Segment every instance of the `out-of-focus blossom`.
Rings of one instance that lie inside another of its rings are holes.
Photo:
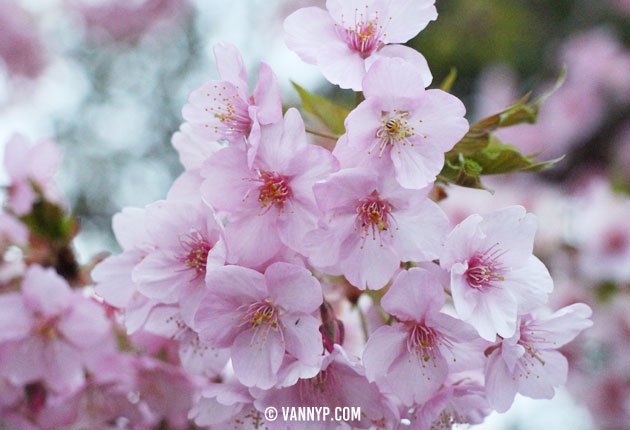
[[[319,408],[326,407],[333,412],[336,408],[353,407],[361,407],[360,419],[346,422],[354,428],[367,429],[376,426],[382,428],[383,424],[392,422],[396,419],[398,414],[395,408],[380,391],[376,384],[366,379],[364,370],[358,359],[350,356],[337,344],[332,353],[326,356],[322,362],[320,371],[311,378],[300,379],[293,385],[264,392],[254,403],[258,409],[263,410],[271,406],[280,409],[284,407],[306,407]],[[339,423],[329,419],[324,422],[302,422],[295,425],[294,429],[334,429],[338,428]]]
[[[44,68],[43,48],[37,30],[37,26],[33,19],[12,0],[1,0],[0,5],[0,60],[6,67],[11,74],[22,75],[34,79]]]
[[[630,224],[628,220],[630,216],[630,201],[626,196],[613,194],[608,183],[600,179],[594,179],[577,198],[576,205],[580,215],[575,218],[572,237],[574,246],[578,246],[579,258],[579,267],[584,275],[588,278],[595,281],[612,281],[624,283],[630,282]]]
[[[45,269],[38,266],[32,266],[27,269],[22,282],[22,293],[8,293],[0,296],[2,312],[0,319],[0,346],[3,356],[0,365],[0,373],[15,384],[22,385],[42,381],[56,393],[69,393],[77,389],[85,382],[85,367],[112,348],[110,323],[105,316],[103,308],[95,302],[82,297],[80,292],[73,292],[64,280],[51,269]]]
[[[135,36],[144,33],[159,21],[184,16],[191,10],[187,0],[149,0],[129,1],[123,0],[101,1],[100,3],[88,2],[84,0],[68,0],[69,7],[78,10],[83,16],[88,26],[93,29],[101,29],[105,31],[114,39],[122,39]]]
[[[527,214],[522,206],[512,206],[483,216],[471,215],[456,227],[448,237],[440,259],[441,266],[451,272],[451,290],[457,314],[465,321],[473,325],[484,339],[494,341],[497,333],[503,337],[512,337],[516,329],[517,315],[529,312],[546,303],[548,294],[553,290],[553,282],[547,269],[541,261],[532,254],[536,223],[535,215]]]
[[[410,415],[414,430],[429,430],[440,429],[449,430],[456,424],[473,425],[482,423],[485,417],[491,412],[491,408],[486,397],[484,387],[474,381],[463,379],[455,382],[446,384],[429,400],[416,408]]]
[[[431,21],[438,17],[433,0],[420,0],[416,1],[400,0],[356,0],[351,1],[335,0],[327,0],[326,5],[327,10],[315,7],[302,8],[290,15],[284,22],[285,38],[288,47],[297,53],[305,62],[318,65],[326,78],[331,82],[345,88],[361,91],[361,82],[366,72],[378,57],[401,57],[417,64],[426,64],[426,60],[416,51],[397,44],[405,43],[423,29]],[[431,74],[424,74],[425,87],[431,82]]]
[[[17,215],[23,215],[29,212],[38,198],[38,192],[46,199],[53,202],[60,202],[61,198],[58,192],[54,179],[60,160],[61,154],[56,144],[50,140],[40,140],[36,142],[31,142],[26,138],[20,135],[14,135],[6,145],[4,157],[4,164],[10,180],[8,207]]]

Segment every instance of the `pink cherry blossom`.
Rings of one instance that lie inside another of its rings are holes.
[[[73,292],[63,278],[56,274],[53,269],[46,269],[34,265],[27,269],[22,282],[22,294],[10,293],[0,296],[0,306],[3,310],[0,319],[0,340],[3,356],[0,373],[5,375],[13,384],[22,385],[43,380],[54,392],[65,393],[72,392],[80,387],[85,380],[84,368],[98,356],[111,350],[110,324],[105,316],[103,308],[96,303],[81,296],[80,292]]]
[[[425,90],[421,77],[422,71],[411,63],[399,58],[389,58],[376,61],[363,80],[363,89],[365,100],[349,114],[345,122],[347,133],[347,141],[339,141],[338,145],[344,143],[349,147],[344,151],[353,153],[360,157],[369,156],[368,160],[374,165],[382,169],[393,165],[396,178],[403,187],[417,189],[425,187],[433,182],[444,165],[444,153],[450,150],[468,131],[468,121],[464,118],[465,108],[459,99],[441,90]]]
[[[438,17],[433,0],[420,0],[416,1],[402,0],[327,0],[326,5],[327,10],[315,7],[302,8],[287,17],[284,23],[286,45],[298,54],[304,62],[319,65],[324,76],[331,82],[345,88],[361,91],[361,82],[366,72],[377,58],[394,56],[406,58],[424,68],[421,81],[425,87],[431,83],[431,75],[424,59],[417,51],[398,44],[404,43],[411,39],[431,21]]]
[[[335,408],[348,406],[361,408],[361,419],[347,422],[354,428],[372,428],[376,426],[383,428],[383,423],[395,422],[398,418],[398,412],[382,393],[374,382],[370,382],[366,379],[364,370],[358,359],[348,355],[340,345],[335,345],[333,352],[325,357],[321,364],[321,368],[317,374],[310,378],[299,379],[295,384],[281,388],[276,388],[260,393],[254,404],[259,410],[264,410],[268,407],[273,406],[279,410],[283,407],[328,407],[333,412]],[[296,430],[307,429],[335,429],[339,426],[338,422],[329,420],[324,422],[310,421],[291,423],[291,428]],[[283,421],[282,415],[278,420]]]
[[[22,245],[28,243],[29,232],[26,226],[16,218],[4,212],[0,212],[0,248],[5,246],[5,244],[10,243],[18,244]]]
[[[438,280],[428,271],[418,268],[414,268],[401,272],[381,301],[382,308],[399,320],[392,325],[379,328],[368,339],[363,356],[363,360],[368,380],[377,382],[385,391],[393,393],[407,406],[427,401],[437,392],[447,378],[450,368],[457,368],[462,365],[470,365],[481,358],[481,350],[472,342],[477,338],[473,328],[463,322],[439,311],[445,303],[446,296]]]
[[[11,74],[22,75],[30,78],[34,78],[41,73],[45,65],[44,50],[38,32],[38,27],[36,23],[16,2],[2,1],[0,5],[0,67],[5,66]]]
[[[203,287],[206,275],[211,269],[225,265],[226,252],[222,229],[215,219],[211,211],[206,207],[185,202],[159,201],[146,208],[147,222],[145,226],[149,242],[155,246],[132,270],[132,280],[137,286],[139,292],[149,298],[171,303],[175,300],[179,302],[183,316],[190,324],[199,300],[204,291]]]
[[[503,337],[511,337],[516,330],[517,315],[529,312],[546,302],[548,294],[553,290],[553,282],[544,264],[532,254],[536,223],[535,215],[527,214],[522,206],[512,206],[483,216],[475,214],[468,217],[449,234],[440,258],[441,267],[451,272],[451,289],[453,300],[458,316],[475,327],[483,339],[494,341],[497,333]]]
[[[202,390],[200,399],[190,412],[190,416],[197,425],[219,430],[232,430],[236,428],[266,428],[273,423],[266,421],[264,413],[254,408],[254,398],[246,387],[235,381],[229,381],[222,383],[210,383]]]
[[[29,212],[38,198],[38,190],[42,196],[50,201],[59,203],[61,200],[54,179],[61,156],[59,149],[52,140],[40,140],[32,143],[26,138],[20,135],[14,135],[6,145],[4,163],[10,180],[9,189],[9,208],[17,215],[23,215]]]
[[[438,206],[426,197],[429,190],[413,191],[404,189],[390,176],[380,177],[377,172],[360,168],[342,170],[323,183],[315,184],[314,191],[319,205],[325,215],[320,221],[319,229],[308,234],[305,240],[310,249],[307,254],[314,265],[325,270],[334,266],[337,272],[344,274],[350,283],[358,288],[380,289],[388,282],[403,261],[430,261],[438,257],[448,226],[447,218]]]
[[[202,168],[202,174],[205,178],[201,192],[205,201],[218,211],[227,213],[226,240],[229,251],[228,261],[251,267],[260,266],[278,254],[285,246],[299,253],[303,247],[302,239],[307,232],[315,228],[319,213],[312,189],[315,182],[326,179],[328,175],[337,169],[337,162],[329,150],[307,143],[304,124],[297,110],[292,108],[287,111],[283,122],[263,127],[261,131],[261,141],[258,153],[250,169],[245,151],[237,147],[224,148],[208,159]]]
[[[415,409],[411,415],[411,419],[414,430],[429,430],[440,429],[449,430],[456,424],[474,425],[482,423],[484,419],[491,411],[483,386],[471,380],[463,379],[455,382],[446,384],[429,400]]]
[[[588,306],[582,303],[577,303],[561,309],[549,316],[538,314],[527,315],[520,318],[518,329],[514,335],[487,349],[486,353],[489,357],[485,368],[486,382],[486,392],[493,408],[500,412],[505,412],[510,408],[517,392],[525,396],[537,399],[551,399],[555,392],[554,388],[566,383],[568,367],[567,360],[557,349],[574,339],[581,331],[593,325],[590,318],[592,311]]]
[[[124,310],[124,322],[128,333],[132,333],[141,328],[145,322],[152,308],[160,302],[156,299],[150,299],[139,292],[136,284],[132,279],[133,268],[140,263],[144,257],[154,250],[154,246],[151,242],[145,227],[148,221],[145,209],[135,208],[126,208],[114,215],[112,223],[114,234],[118,242],[123,249],[122,253],[110,256],[101,262],[92,270],[91,275],[95,283],[95,292],[113,307]]]
[[[308,270],[288,263],[274,263],[262,274],[251,269],[237,266],[225,266],[209,272],[206,278],[208,293],[202,300],[194,319],[195,329],[199,332],[201,340],[217,348],[231,347],[231,357],[235,374],[242,384],[267,389],[277,383],[277,375],[285,353],[308,365],[315,365],[323,350],[318,320],[312,314],[321,305],[323,298],[320,284]]]
[[[98,29],[105,30],[113,39],[121,39],[140,35],[148,30],[161,20],[181,18],[191,11],[187,0],[145,0],[131,3],[123,0],[114,0],[106,2],[92,2],[84,0],[71,0],[70,2],[83,16],[90,30]]]
[[[212,142],[227,140],[231,143],[241,145],[247,142],[249,165],[253,162],[260,140],[261,126],[279,122],[282,118],[282,107],[277,78],[266,63],[261,63],[258,83],[250,98],[246,72],[242,59],[235,46],[228,43],[215,45],[214,51],[221,80],[212,80],[192,92],[189,98],[189,103],[183,107],[183,116],[191,124],[192,130],[199,138]]]

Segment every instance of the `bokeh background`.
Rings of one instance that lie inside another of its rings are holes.
[[[554,169],[537,174],[522,174],[487,179],[487,186],[496,192],[447,188],[448,197],[442,204],[455,223],[472,212],[486,212],[509,204],[520,203],[538,215],[540,227],[535,251],[550,268],[557,285],[551,305],[556,307],[583,300],[593,306],[596,326],[565,351],[573,364],[568,386],[549,402],[520,398],[509,413],[491,416],[481,429],[630,429],[630,141],[630,0],[436,0],[440,17],[409,43],[427,57],[436,85],[455,67],[459,75],[451,91],[465,102],[471,122],[497,112],[528,92],[541,93],[553,83],[563,65],[568,69],[566,82],[541,109],[538,125],[521,125],[501,130],[498,137],[543,160],[567,155]],[[65,151],[59,183],[82,228],[75,245],[83,263],[101,251],[118,251],[110,229],[111,216],[125,206],[142,206],[164,197],[174,178],[183,170],[169,141],[182,122],[181,109],[190,91],[216,75],[211,45],[227,39],[240,49],[254,80],[259,61],[267,61],[278,75],[286,107],[299,104],[291,80],[316,93],[334,98],[341,104],[351,104],[354,96],[325,82],[316,67],[305,64],[283,44],[282,21],[292,10],[309,5],[324,6],[324,0],[0,0],[0,146],[16,131],[31,138],[53,137]]]

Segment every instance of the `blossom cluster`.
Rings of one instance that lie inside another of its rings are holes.
[[[77,423],[97,423],[104,428],[188,428],[190,419],[200,428],[337,428],[341,423],[271,421],[263,414],[267,407],[305,406],[360,407],[361,417],[346,424],[352,428],[394,429],[405,426],[418,430],[480,423],[492,411],[507,412],[517,395],[548,400],[567,379],[568,361],[558,350],[591,325],[589,306],[578,302],[552,312],[546,305],[554,285],[546,266],[533,253],[537,217],[517,205],[470,215],[454,226],[436,199],[436,182],[448,152],[470,131],[463,102],[443,89],[428,89],[433,77],[424,56],[404,44],[438,16],[432,0],[327,0],[326,9],[306,8],[292,13],[284,23],[286,45],[308,63],[317,65],[329,82],[357,92],[360,101],[344,120],[345,133],[334,140],[332,150],[310,143],[303,118],[296,108],[283,109],[277,78],[267,63],[260,63],[257,83],[251,91],[243,60],[235,47],[225,42],[214,47],[219,77],[193,90],[182,112],[185,122],[171,140],[186,171],[173,184],[166,198],[142,208],[125,208],[113,218],[113,230],[122,251],[99,262],[90,273],[94,294],[90,297],[74,289],[44,261],[30,261],[7,279],[7,291],[0,296],[0,407],[10,428],[76,428]],[[2,228],[4,242],[14,245],[32,241],[25,226],[42,202],[63,206],[52,180],[59,153],[47,141],[32,146],[17,136],[6,149],[11,184]]]

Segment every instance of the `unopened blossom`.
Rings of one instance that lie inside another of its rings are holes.
[[[534,238],[536,227],[536,216],[527,213],[522,206],[513,206],[481,216],[476,214],[470,216],[454,228],[448,237],[440,257],[440,265],[451,273],[451,289],[453,300],[458,316],[475,327],[483,339],[495,341],[496,334],[506,338],[512,336],[517,328],[517,315],[530,312],[547,301],[547,297],[553,288],[553,282],[546,267],[538,258],[532,255]]]
[[[539,313],[525,315],[519,319],[518,329],[514,335],[487,349],[488,360],[486,364],[485,375],[486,392],[493,408],[499,412],[505,412],[510,408],[517,392],[527,397],[538,399],[551,399],[555,393],[555,388],[566,383],[568,368],[567,360],[557,349],[571,341],[582,331],[592,325],[590,307],[582,303],[577,303],[561,309],[549,316],[544,316]]]
[[[21,284],[22,293],[8,293],[0,296],[0,307],[2,311],[0,319],[0,347],[3,357],[1,363],[0,374],[5,375],[13,384],[24,385],[39,381],[43,382],[54,391],[68,393],[78,389],[85,380],[85,367],[96,357],[111,348],[110,325],[102,307],[94,301],[84,298],[81,293],[72,291],[64,279],[55,273],[53,269],[45,269],[34,264],[27,269]]]
[[[361,82],[366,72],[377,58],[390,56],[402,57],[422,66],[424,70],[423,77],[424,87],[431,83],[431,75],[421,54],[412,49],[398,44],[405,43],[419,33],[431,21],[438,17],[433,0],[385,0],[326,0],[326,10],[316,7],[302,8],[290,15],[284,23],[286,45],[298,54],[303,61],[319,66],[324,76],[331,82],[345,88],[361,91]]]
[[[285,113],[284,122],[262,127],[260,147],[251,167],[247,164],[247,154],[244,149],[234,146],[222,149],[208,159],[201,169],[205,179],[201,191],[203,199],[217,211],[227,213],[226,240],[229,251],[228,262],[251,267],[261,266],[287,247],[299,253],[303,247],[303,237],[309,231],[315,228],[319,212],[312,189],[315,183],[325,179],[338,168],[336,160],[328,150],[307,143],[304,122],[296,109],[292,108]]]
[[[385,170],[393,165],[396,180],[405,188],[418,189],[425,187],[432,183],[444,165],[444,156],[468,131],[468,121],[464,118],[465,107],[459,99],[441,90],[436,89],[426,90],[422,80],[422,70],[413,64],[400,58],[379,59],[370,69],[363,80],[363,93],[366,99],[346,117],[347,140],[342,143],[348,145],[344,151],[368,160],[371,165],[380,170]]]
[[[219,348],[231,348],[230,355],[236,376],[242,384],[267,389],[277,383],[277,375],[286,353],[306,365],[316,365],[323,351],[322,338],[319,329],[319,321],[312,315],[319,307],[323,300],[321,286],[307,269],[287,263],[274,263],[268,267],[264,274],[240,266],[224,266],[209,272],[206,278],[209,293],[202,299],[194,319],[195,329],[199,332],[201,340],[211,346]]]
[[[53,202],[61,201],[54,179],[61,156],[59,149],[52,140],[39,140],[33,143],[23,136],[16,134],[7,142],[4,155],[4,165],[9,178],[8,206],[15,214],[21,216],[29,212],[38,198],[38,192],[43,197]]]
[[[145,209],[147,222],[145,226],[148,238],[153,247],[133,269],[132,278],[140,293],[151,299],[164,300],[167,304],[175,300],[179,302],[183,317],[190,323],[201,295],[204,295],[205,276],[211,269],[224,265],[227,251],[224,244],[222,227],[218,224],[210,210],[203,205],[184,202],[159,201],[150,205]]]
[[[282,105],[277,79],[270,67],[266,63],[261,62],[257,84],[250,98],[245,67],[242,59],[236,47],[228,43],[216,44],[214,50],[219,75],[221,79],[209,81],[191,93],[188,102],[183,109],[183,116],[191,125],[193,132],[201,138],[210,142],[226,140],[232,144],[245,147],[246,141],[250,165],[255,157],[260,140],[261,126],[279,122],[282,118]]]
[[[445,384],[433,397],[413,410],[410,417],[414,430],[449,430],[456,425],[470,425],[481,424],[487,415],[492,411],[485,394],[484,386],[467,378]]]
[[[479,361],[481,350],[473,342],[477,337],[474,329],[463,322],[441,312],[446,296],[437,278],[424,269],[413,268],[408,271],[402,271],[382,299],[381,304],[384,310],[398,320],[390,326],[379,327],[369,338],[363,356],[363,360],[368,380],[377,382],[383,390],[395,394],[405,406],[426,402],[437,392],[447,378],[450,368],[461,370],[461,366],[470,366]]]
[[[336,408],[353,407],[359,407],[361,412],[359,419],[346,422],[354,428],[363,429],[378,427],[383,428],[385,423],[392,423],[396,421],[398,413],[395,408],[380,391],[376,383],[370,382],[366,379],[364,370],[358,359],[348,355],[340,345],[335,345],[333,351],[325,357],[321,364],[321,369],[314,377],[299,379],[295,384],[281,388],[276,388],[260,393],[254,404],[260,411],[272,406],[279,410],[283,407],[290,407],[297,408],[304,407],[317,408],[328,407],[332,414]],[[325,421],[307,421],[295,423],[290,423],[292,429],[328,429],[332,430],[338,428],[339,423],[329,419]],[[278,420],[283,421],[282,415]]]
[[[438,257],[448,226],[447,217],[436,204],[427,198],[428,189],[411,191],[403,188],[390,176],[379,176],[377,172],[361,168],[340,170],[327,181],[313,186],[318,203],[324,214],[319,223],[319,228],[308,234],[306,240],[309,249],[307,254],[314,265],[323,270],[334,267],[333,272],[342,273],[352,285],[358,288],[380,289],[388,282],[403,261],[430,261]]]

